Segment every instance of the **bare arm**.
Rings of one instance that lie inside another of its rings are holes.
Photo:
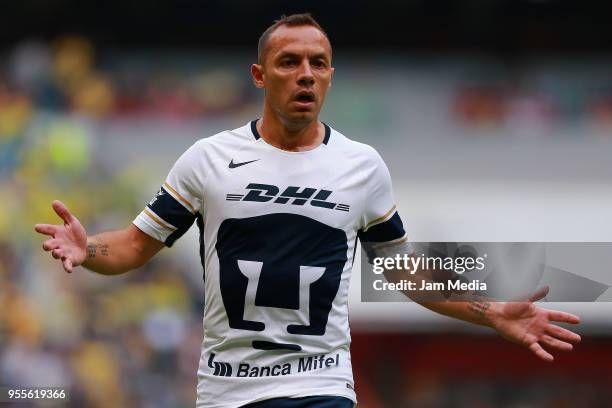
[[[86,259],[81,266],[101,274],[108,275],[120,274],[142,266],[158,252],[164,247],[163,243],[149,236],[133,225],[129,225],[126,229],[106,232],[89,237],[87,241],[86,254]]]
[[[581,337],[575,333],[550,322],[560,322],[575,324],[581,322],[577,316],[564,312],[541,308],[532,303],[545,297],[548,292],[548,287],[540,289],[523,301],[509,302],[501,302],[484,299],[464,301],[424,301],[415,296],[414,291],[403,291],[405,295],[425,307],[437,313],[469,322],[493,328],[501,337],[530,349],[535,355],[543,360],[551,362],[555,358],[543,346],[552,351],[571,351],[574,345],[581,341]],[[393,270],[385,272],[385,276],[389,282],[396,282],[402,279],[417,281],[428,279],[428,272],[421,270],[414,274],[404,271]]]
[[[120,274],[141,266],[163,248],[163,243],[147,235],[133,225],[121,230],[106,232],[88,238],[85,230],[77,218],[73,216],[63,203],[59,201],[53,201],[53,208],[58,215],[64,221],[64,225],[37,224],[34,229],[40,233],[52,237],[43,243],[43,249],[50,252],[55,259],[61,260],[64,269],[70,273],[74,267],[81,265],[95,272],[106,275]]]

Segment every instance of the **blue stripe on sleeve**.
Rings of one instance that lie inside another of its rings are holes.
[[[393,216],[386,221],[371,227],[366,231],[359,231],[359,237],[361,242],[388,242],[403,237],[405,233],[402,221],[397,211],[396,211]]]
[[[166,222],[177,228],[165,241],[165,245],[169,247],[189,229],[196,218],[196,214],[192,213],[173,197],[162,187],[155,197],[147,206],[149,208]]]

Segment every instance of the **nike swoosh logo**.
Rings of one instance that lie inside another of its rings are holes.
[[[260,160],[261,159],[257,159],[249,161],[238,163],[234,163],[232,159],[228,167],[231,169],[235,168],[251,163],[255,162]]]

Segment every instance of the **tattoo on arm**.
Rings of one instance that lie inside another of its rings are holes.
[[[99,255],[104,256],[108,256],[108,244],[100,243],[88,243],[87,248],[87,257],[90,259],[95,258],[98,253],[98,248],[99,250]]]
[[[491,306],[490,302],[484,301],[470,301],[468,305],[469,310],[476,314],[480,317],[484,317],[486,312],[490,307]]]

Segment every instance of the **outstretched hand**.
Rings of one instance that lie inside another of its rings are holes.
[[[77,218],[73,216],[65,205],[60,201],[56,200],[51,204],[54,210],[60,218],[64,221],[64,225],[42,224],[35,224],[35,232],[53,237],[44,242],[42,246],[45,251],[51,251],[52,256],[56,259],[61,260],[63,267],[66,272],[71,273],[74,267],[81,265],[86,260],[87,250],[87,235],[85,230]]]
[[[543,309],[532,303],[545,297],[548,292],[548,286],[540,289],[529,298],[522,301],[513,301],[502,304],[499,311],[492,321],[494,329],[504,338],[529,348],[535,355],[545,361],[551,362],[555,359],[550,352],[544,349],[544,347],[551,351],[572,351],[573,345],[580,342],[581,338],[578,334],[552,323],[557,322],[576,324],[580,322],[579,317],[565,312]]]

